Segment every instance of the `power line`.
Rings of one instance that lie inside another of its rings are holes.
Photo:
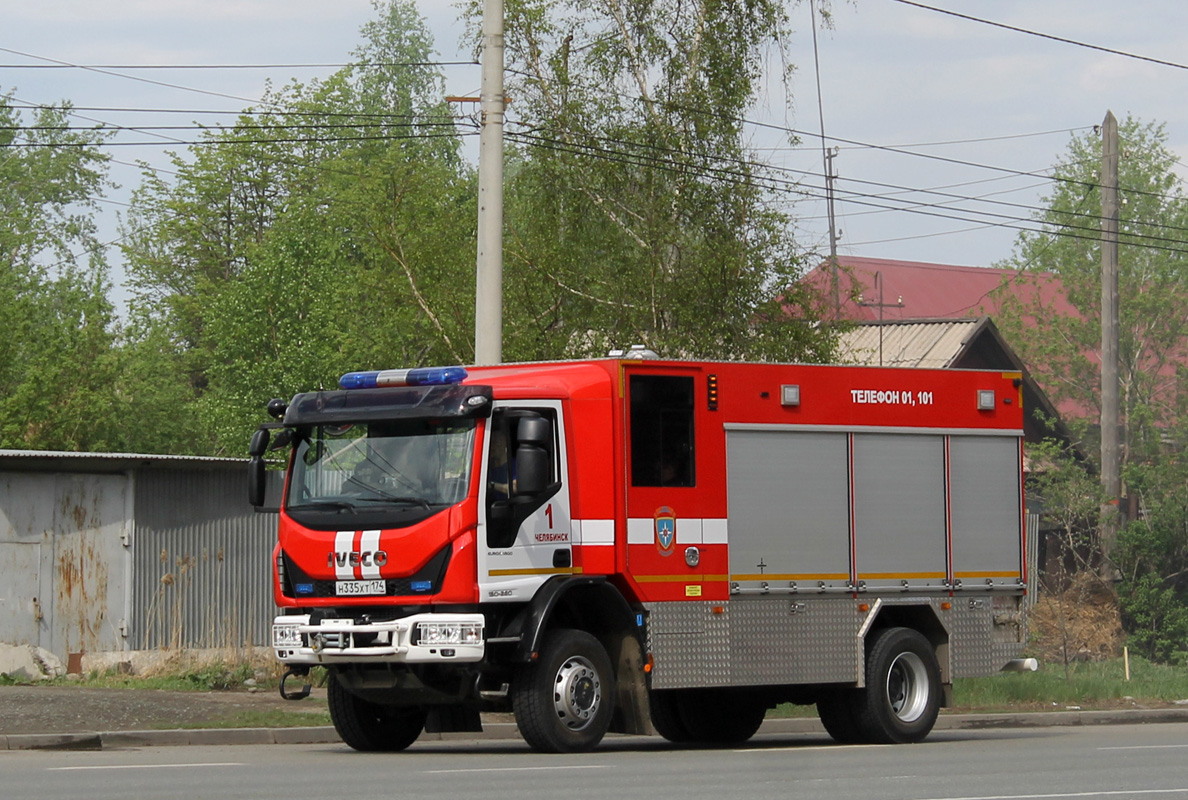
[[[961,213],[996,218],[1002,221],[992,222],[958,215],[957,210],[948,208],[938,203],[931,204],[923,203],[912,206],[889,206],[875,202],[884,198],[848,191],[849,197],[845,202],[890,211],[897,211],[1009,229],[1036,234],[1048,234],[1097,242],[1101,240],[1098,229],[1057,223],[1056,228],[1071,231],[1084,231],[1085,235],[1045,230],[1045,226],[1053,225],[1044,221],[974,210],[961,210]],[[509,138],[532,142],[548,149],[593,157],[613,162],[677,172],[687,171],[685,167],[670,161],[665,162],[653,156],[626,153],[529,134],[509,131]],[[720,179],[742,185],[756,185],[769,191],[804,191],[800,185],[786,180],[770,178],[756,178],[752,175],[703,165],[702,169]],[[1188,243],[1178,239],[1131,233],[1130,238],[1139,240],[1127,242],[1129,246],[1182,254],[1188,249]]]
[[[394,141],[416,139],[452,138],[474,135],[478,132],[452,131],[450,133],[440,134],[429,133],[416,135],[388,135],[345,137],[293,137],[227,140],[223,139],[171,140],[176,144],[190,146],[228,144],[327,144],[374,141]],[[48,148],[98,147],[159,147],[161,142],[135,141],[107,141],[97,145],[90,142],[68,143],[46,143],[42,142],[22,143],[10,143],[8,147],[37,149]]]
[[[63,69],[98,70],[257,70],[282,69],[322,69],[356,67],[408,67],[437,66],[478,66],[478,61],[421,61],[399,62],[373,62],[362,61],[342,63],[283,63],[261,64],[76,64],[63,62],[47,64],[0,64],[0,69],[58,70]],[[0,51],[22,55],[32,58],[43,58],[38,56],[0,47]]]
[[[913,0],[892,0],[902,4],[987,25],[1080,47],[1174,68],[1188,70],[1188,65],[1091,44],[1063,37],[1014,26],[920,3]]]
[[[405,118],[417,115],[392,112],[361,112],[306,111],[270,109],[206,109],[92,106],[76,106],[72,104],[39,104],[28,101],[18,101],[20,105],[9,103],[0,103],[0,108],[16,110],[57,110],[65,112],[84,111],[102,113],[167,114],[179,114],[199,116],[218,116],[223,115],[269,117],[310,117],[376,119]]]

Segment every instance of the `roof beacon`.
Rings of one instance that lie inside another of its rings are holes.
[[[342,389],[359,389],[383,387],[449,385],[461,383],[468,376],[465,368],[458,366],[393,370],[369,371],[347,373],[340,377],[339,384]]]

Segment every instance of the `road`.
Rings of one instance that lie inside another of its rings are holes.
[[[393,798],[482,798],[486,800],[554,800],[564,793],[578,798],[645,797],[649,800],[731,799],[880,800],[994,800],[1188,798],[1188,723],[1043,729],[935,732],[926,743],[912,746],[836,746],[820,735],[761,735],[744,747],[722,750],[674,749],[655,738],[609,737],[594,754],[538,756],[516,740],[423,743],[402,754],[358,754],[340,745],[288,745],[155,748],[90,752],[0,751],[0,797],[45,800],[206,800],[210,798],[349,798],[353,800],[389,800]]]

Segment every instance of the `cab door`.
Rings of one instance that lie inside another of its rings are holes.
[[[571,512],[564,421],[560,401],[496,402],[485,429],[478,529],[480,599],[484,602],[521,602],[530,598],[542,584],[554,575],[573,573]],[[551,479],[541,491],[525,492],[520,480],[520,461],[529,448],[545,448],[551,468]],[[547,421],[548,441],[537,440],[544,427],[539,420]],[[532,439],[524,438],[530,429]]]
[[[728,596],[726,513],[720,453],[722,444],[721,426],[707,402],[709,377],[702,368],[693,366],[655,366],[646,364],[625,366],[627,426],[627,487],[628,561],[631,575],[645,599],[653,601],[676,600],[722,600]]]

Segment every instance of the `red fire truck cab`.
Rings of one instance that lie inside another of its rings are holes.
[[[777,703],[815,704],[828,733],[841,742],[913,742],[928,735],[956,677],[989,674],[1017,661],[1025,641],[1021,375],[999,372],[611,359],[589,361],[382,371],[344,374],[338,390],[305,393],[268,404],[273,417],[253,437],[250,495],[262,505],[266,451],[289,449],[275,558],[274,653],[296,676],[327,667],[329,710],[343,741],[359,750],[403,750],[423,731],[479,731],[481,711],[512,711],[524,740],[540,751],[581,751],[595,747],[607,732],[658,733],[675,742],[734,743],[750,738]]]

